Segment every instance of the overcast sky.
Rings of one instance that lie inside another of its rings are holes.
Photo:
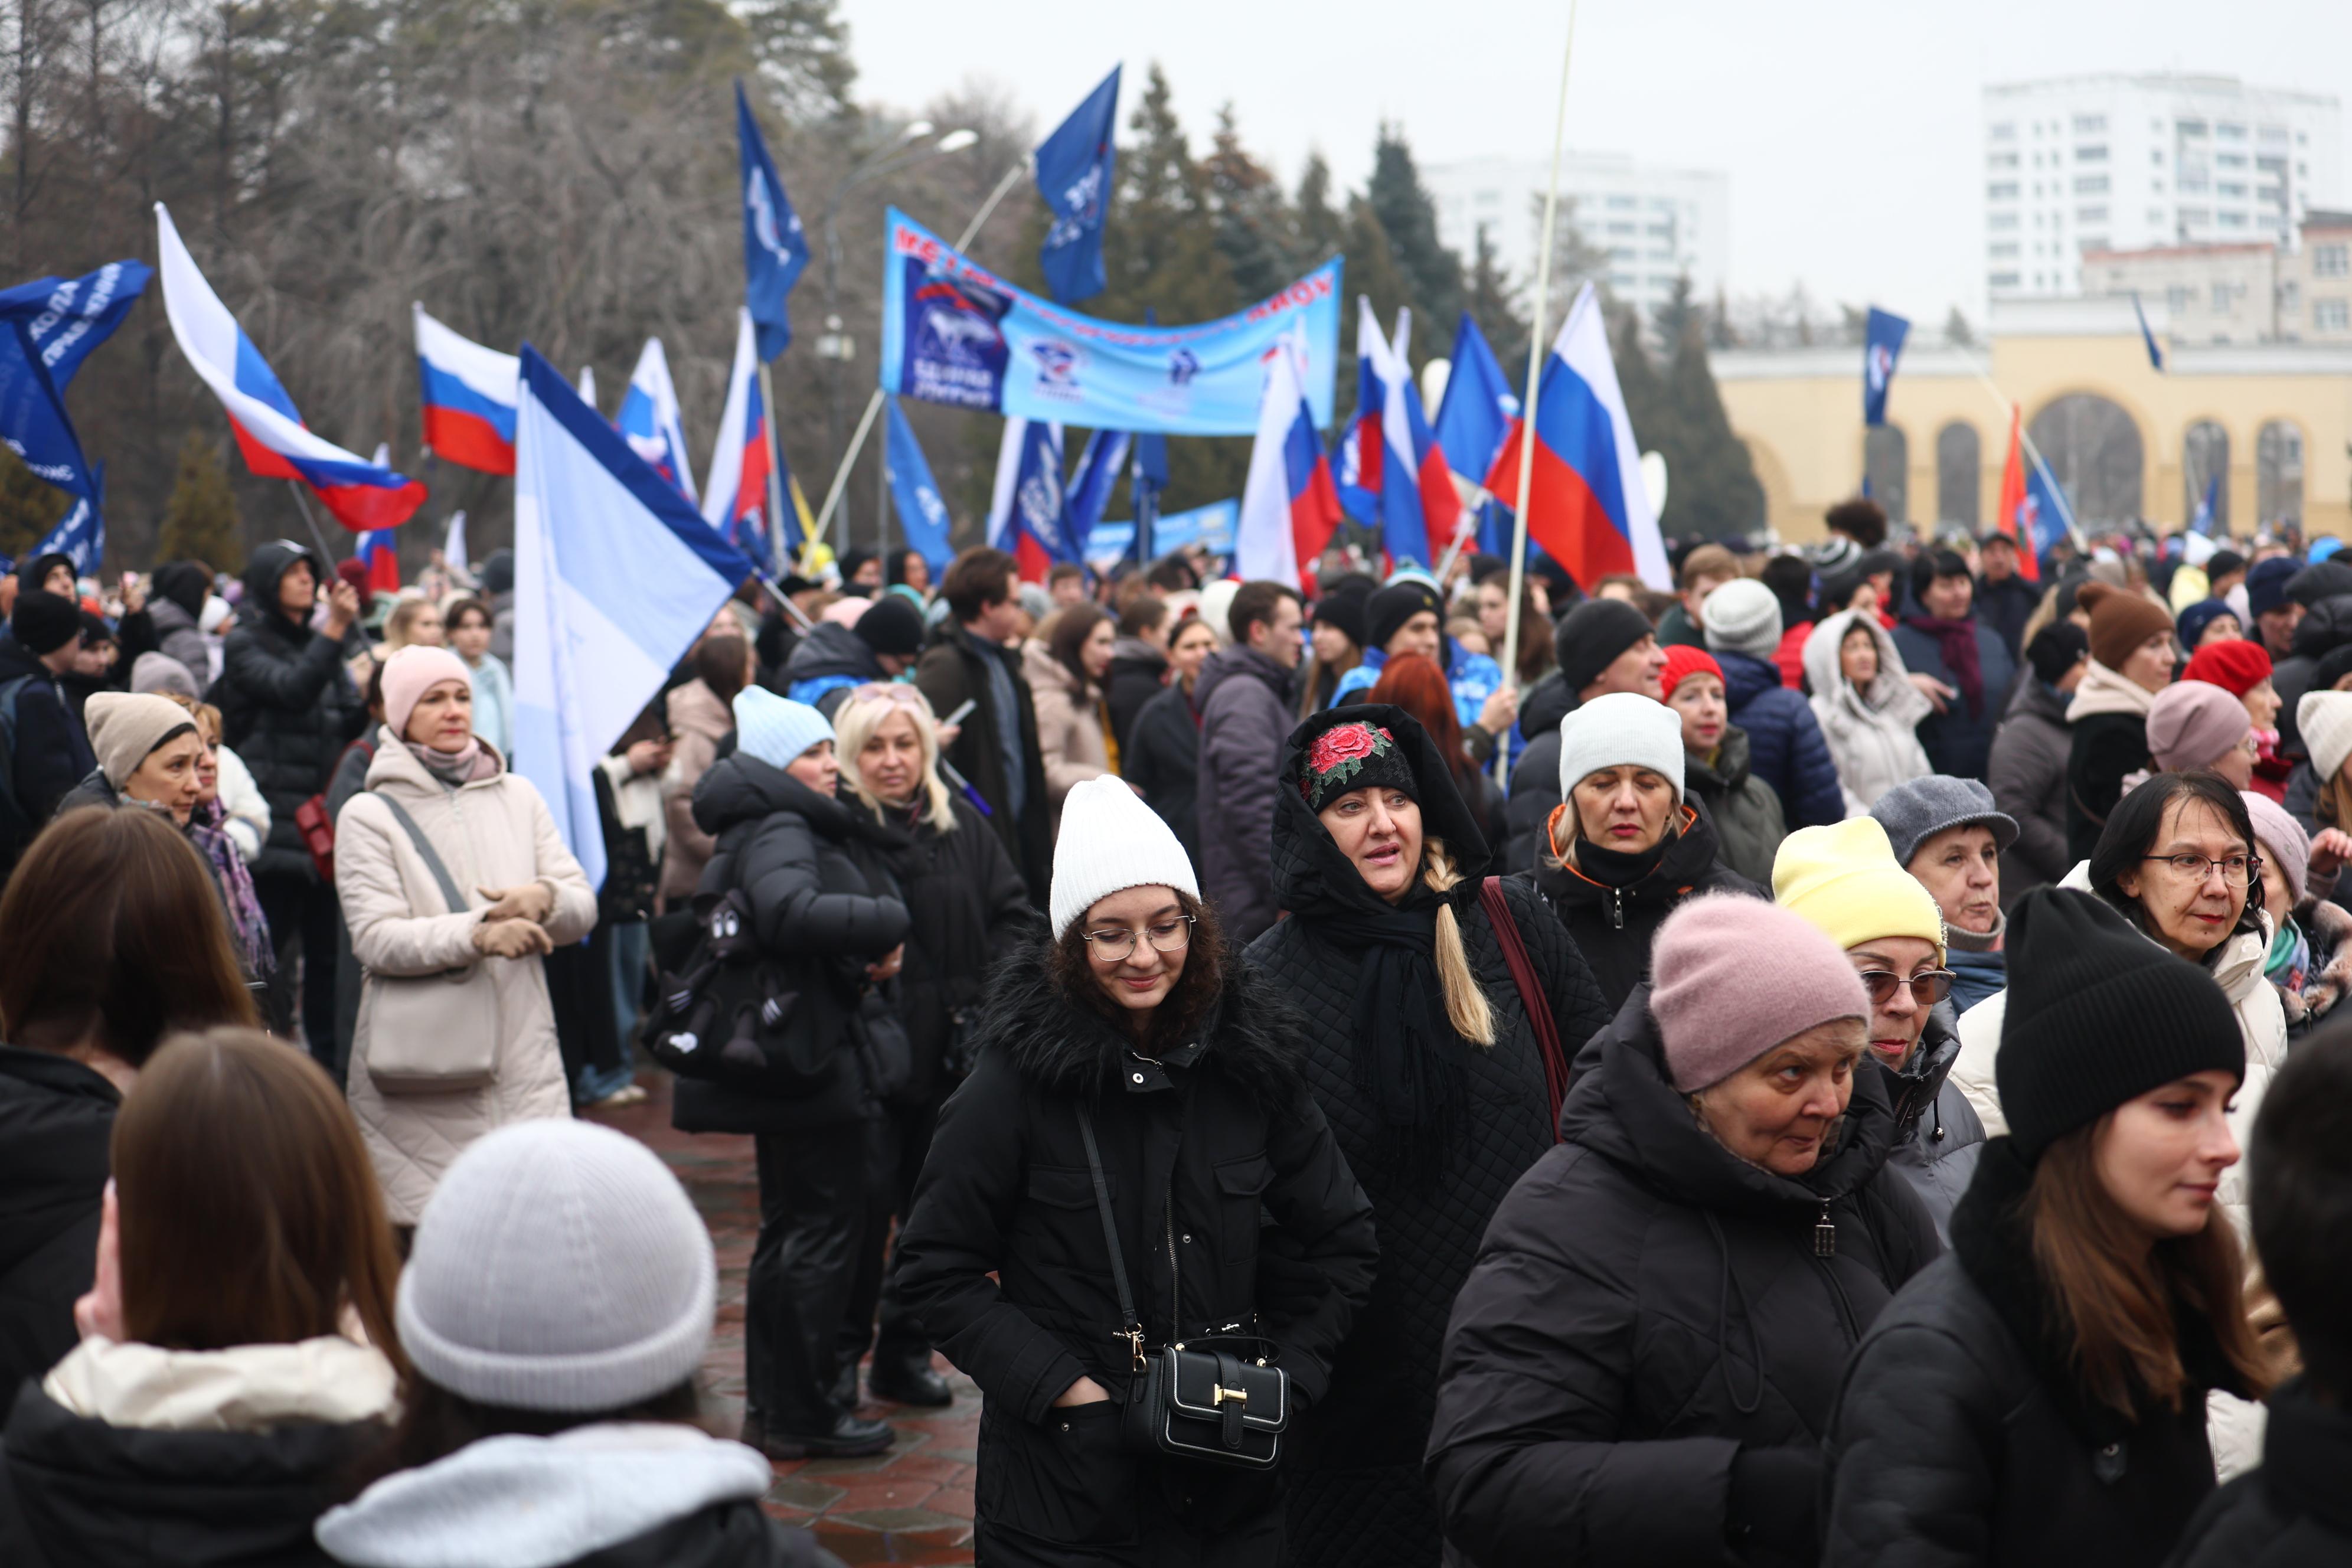
[[[1584,0],[1579,19],[1566,123],[1570,146],[1726,172],[1732,194],[1732,292],[1782,292],[1801,279],[1820,299],[1876,303],[1932,324],[1955,302],[1980,321],[1983,310],[1979,88],[1986,82],[2090,72],[2174,69],[2235,76],[2262,85],[2342,93],[2352,81],[2352,5],[2341,0],[1948,0],[1943,4],[1807,0],[1794,6],[1680,0]],[[1116,63],[1125,63],[1121,132],[1152,61],[1166,68],[1182,120],[1202,147],[1218,104],[1234,102],[1246,142],[1293,181],[1310,149],[1320,149],[1342,182],[1360,187],[1381,120],[1400,120],[1423,163],[1490,154],[1548,156],[1568,5],[1530,0],[1357,0],[1349,5],[1276,0],[843,0],[865,100],[910,108],[970,80],[1007,94],[1047,130]]]

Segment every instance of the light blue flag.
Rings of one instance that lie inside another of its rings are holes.
[[[709,528],[696,510],[578,395],[563,375],[526,343],[521,352],[515,481],[514,768],[538,788],[562,836],[595,887],[602,884],[606,861],[591,770],[661,688],[669,671],[752,570],[751,563]]]
[[[925,458],[897,398],[887,400],[888,424],[886,455],[888,483],[908,548],[920,553],[935,574],[943,573],[954,556],[950,542],[950,517]]]

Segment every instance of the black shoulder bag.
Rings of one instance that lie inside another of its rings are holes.
[[[1275,1468],[1290,1414],[1287,1372],[1269,1365],[1263,1341],[1248,1336],[1260,1352],[1247,1357],[1232,1350],[1176,1342],[1146,1352],[1142,1322],[1135,1308],[1089,1111],[1080,1104],[1078,1117],[1124,1327],[1113,1336],[1128,1344],[1134,1362],[1120,1426],[1124,1443],[1136,1451],[1255,1470]]]

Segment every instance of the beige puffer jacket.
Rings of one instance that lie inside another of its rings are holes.
[[[384,727],[362,792],[347,803],[337,823],[336,883],[354,955],[365,972],[349,1073],[348,1098],[383,1184],[392,1222],[413,1226],[449,1163],[472,1142],[509,1121],[570,1116],[570,1100],[541,960],[482,957],[470,943],[485,903],[477,890],[541,880],[555,897],[545,928],[557,945],[582,940],[595,925],[596,899],[533,784],[505,769],[450,791]],[[378,975],[421,976],[472,962],[488,963],[496,979],[500,1037],[493,1083],[444,1093],[383,1095],[366,1068]],[[379,795],[397,799],[425,834],[471,907],[448,913],[435,876]]]
[[[1023,646],[1023,673],[1031,691],[1052,816],[1057,836],[1062,804],[1077,783],[1113,772],[1097,690],[1080,685],[1068,669],[1054,658],[1045,644],[1033,638]]]

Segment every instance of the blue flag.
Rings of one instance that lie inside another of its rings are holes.
[[[786,299],[810,258],[803,226],[778,176],[739,79],[735,86],[743,211],[747,305],[755,325],[758,358],[764,363],[782,353],[792,341]]]
[[[2039,461],[2028,465],[2026,492],[2020,514],[2021,533],[2031,540],[2031,547],[2037,559],[2045,556],[2051,549],[2069,536],[2072,525],[2071,508],[2067,505],[2063,492]]]
[[[1114,139],[1120,70],[1118,67],[1034,152],[1034,167],[1040,194],[1054,216],[1040,254],[1041,268],[1053,299],[1064,304],[1078,302],[1103,291],[1107,285],[1102,252],[1103,230],[1113,189],[1116,157]]]
[[[1864,384],[1864,406],[1865,426],[1884,425],[1886,399],[1908,330],[1908,321],[1874,306],[1869,309],[1866,326]]]
[[[2147,322],[2138,292],[2135,291],[2133,297],[2136,315],[2152,367],[2160,374],[2164,369],[2163,357]]]
[[[2209,537],[2214,532],[2217,515],[2219,472],[2210,476],[2202,498],[2188,525],[2191,532]]]
[[[43,481],[84,499],[95,497],[96,487],[63,401],[63,394],[86,356],[116,329],[152,276],[151,269],[134,259],[113,263],[79,279],[41,279],[0,293],[0,438]]]
[[[526,343],[520,353],[514,501],[515,582],[513,767],[537,787],[559,833],[595,887],[603,883],[606,858],[591,771],[653,696],[753,566],[710,529],[694,508],[580,397],[565,376]]]
[[[1072,537],[1084,555],[1090,536],[1115,489],[1119,469],[1126,465],[1132,439],[1128,432],[1097,430],[1090,433],[1067,489]]]
[[[77,577],[94,574],[100,567],[105,549],[105,530],[102,516],[102,501],[105,465],[101,462],[94,468],[92,494],[82,495],[54,529],[28,551],[25,558],[29,561],[52,553],[68,556]]]
[[[1465,310],[1461,317],[1452,353],[1451,370],[1433,430],[1446,457],[1450,469],[1472,484],[1483,484],[1520,409],[1520,401],[1474,318]]]
[[[908,546],[921,554],[935,574],[943,573],[954,555],[949,542],[950,517],[915,435],[897,398],[887,398],[888,426],[886,449],[887,478]]]

